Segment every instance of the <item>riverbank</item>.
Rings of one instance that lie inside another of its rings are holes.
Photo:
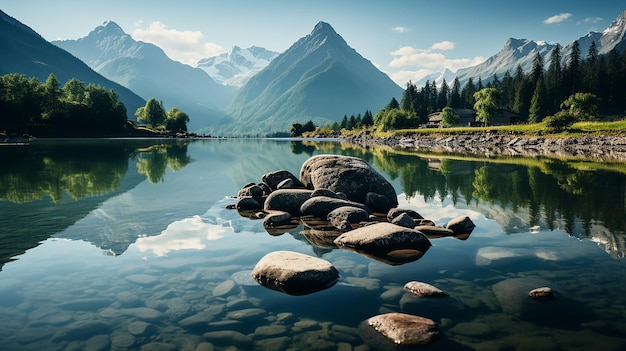
[[[357,134],[344,137],[344,141],[365,147],[376,146],[386,146],[399,149],[422,151],[426,150],[438,152],[466,154],[484,157],[513,156],[538,157],[555,157],[580,158],[598,161],[617,162],[626,162],[626,136],[587,135],[562,137],[556,136],[544,136],[516,135],[500,133],[448,134],[412,134],[394,135],[386,137],[376,137],[367,131]]]

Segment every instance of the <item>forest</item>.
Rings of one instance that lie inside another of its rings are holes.
[[[166,112],[162,103],[153,98],[149,99],[145,106],[139,107],[135,113],[138,121],[143,123],[152,129],[138,127],[135,121],[128,121],[126,107],[119,99],[116,91],[92,84],[86,85],[75,78],[70,79],[62,86],[54,74],[50,74],[45,82],[41,82],[36,78],[27,78],[24,74],[12,73],[0,77],[0,132],[9,134],[26,135],[40,137],[113,137],[117,136],[152,135],[159,133],[186,133],[189,116],[178,108],[174,108]]]
[[[336,122],[314,129],[316,133],[327,134],[337,133],[342,129],[350,130],[371,127],[380,130],[405,129],[417,128],[428,123],[428,116],[435,112],[443,112],[444,124],[454,125],[454,118],[446,124],[446,112],[456,108],[465,109],[480,109],[486,105],[476,104],[480,98],[482,103],[489,100],[493,109],[511,111],[519,116],[518,123],[552,122],[556,127],[582,119],[592,119],[602,116],[609,118],[613,116],[622,116],[626,110],[626,53],[620,53],[615,50],[603,55],[599,55],[595,43],[591,45],[583,60],[579,44],[576,40],[569,53],[564,53],[562,47],[557,44],[551,52],[547,64],[539,53],[534,56],[532,68],[526,73],[519,64],[514,72],[506,72],[502,78],[496,75],[486,78],[484,83],[482,77],[470,78],[466,84],[462,87],[457,77],[450,86],[444,79],[439,86],[434,82],[427,81],[421,89],[409,81],[400,102],[393,97],[388,105],[378,111],[372,121],[357,114],[358,118],[345,116],[341,123]],[[573,113],[578,104],[589,104],[584,106],[585,112]],[[568,57],[567,62],[563,63],[564,57]]]
[[[46,137],[90,136],[121,135],[125,130],[127,122],[126,108],[113,90],[107,90],[103,87],[90,84],[86,86],[80,81],[74,78],[69,80],[62,86],[54,74],[50,74],[45,82],[41,82],[36,78],[27,78],[24,74],[13,73],[0,77],[0,123],[0,131]]]

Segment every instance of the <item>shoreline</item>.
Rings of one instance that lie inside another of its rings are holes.
[[[626,136],[586,135],[575,137],[532,136],[495,133],[456,134],[440,135],[413,134],[397,135],[387,137],[374,137],[368,132],[363,132],[358,134],[344,137],[343,141],[364,147],[383,146],[404,150],[422,151],[426,150],[440,152],[462,154],[485,157],[508,157],[521,156],[525,157],[580,158],[592,161],[615,162],[626,163]]]

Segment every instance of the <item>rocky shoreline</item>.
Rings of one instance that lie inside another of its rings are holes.
[[[513,156],[538,157],[554,157],[577,158],[588,160],[607,162],[626,162],[626,136],[587,135],[576,137],[528,136],[499,133],[449,134],[412,134],[396,135],[382,138],[372,136],[368,131],[356,135],[345,137],[344,141],[365,147],[378,146],[388,146],[396,149],[417,150],[426,150],[440,152],[466,154],[484,157]]]

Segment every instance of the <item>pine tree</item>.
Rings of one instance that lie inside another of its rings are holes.
[[[461,90],[460,83],[458,77],[455,77],[450,95],[449,104],[447,105],[453,108],[460,108],[461,106]]]
[[[445,78],[444,78],[439,92],[437,106],[437,110],[440,111],[448,104],[449,100],[450,90],[446,82]]]
[[[543,78],[539,78],[536,84],[531,101],[531,104],[529,110],[529,122],[541,122],[546,115],[547,108],[545,98],[546,100],[546,86]]]
[[[531,76],[532,78],[533,84],[536,84],[543,75],[544,71],[544,67],[543,58],[539,52],[537,52],[533,60],[533,64],[531,72]]]
[[[475,102],[474,97],[475,92],[476,94],[476,88],[471,77],[466,84],[463,88],[461,93],[462,107],[465,108],[473,108]]]

